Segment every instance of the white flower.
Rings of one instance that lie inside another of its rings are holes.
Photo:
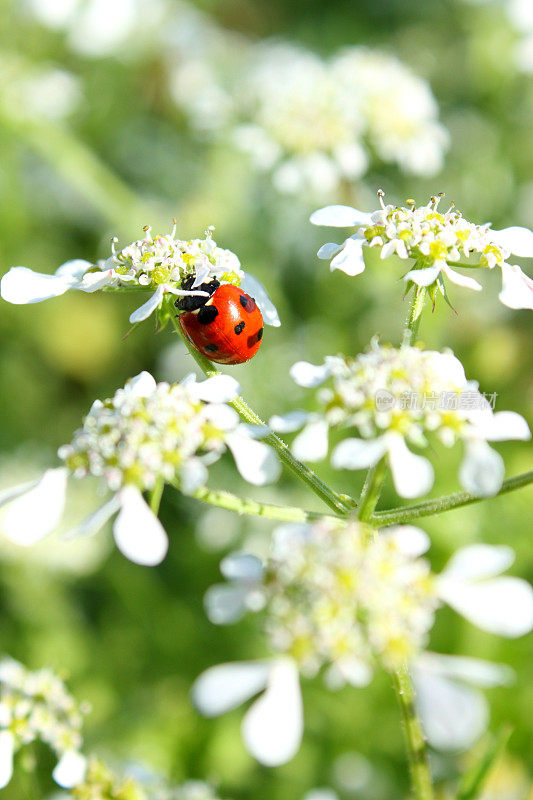
[[[514,577],[494,577],[511,565],[514,554],[510,549],[477,544],[458,550],[440,576],[433,575],[422,556],[429,547],[429,537],[415,526],[396,526],[377,532],[360,523],[333,526],[324,522],[308,525],[286,525],[274,530],[271,553],[264,563],[247,553],[236,553],[222,560],[221,571],[229,583],[212,586],[205,599],[208,616],[215,624],[229,624],[238,621],[246,611],[261,612],[270,647],[277,654],[272,660],[225,664],[206,670],[193,686],[193,699],[204,716],[219,716],[267,688],[265,694],[251,706],[243,721],[244,744],[257,759],[268,765],[283,763],[294,755],[302,736],[302,712],[297,673],[311,677],[325,667],[325,684],[333,690],[347,683],[360,688],[370,683],[376,662],[390,670],[409,664],[419,687],[419,701],[430,739],[445,747],[452,729],[457,735],[457,746],[479,732],[486,720],[485,703],[481,697],[448,681],[441,699],[434,697],[440,656],[423,652],[437,609],[445,602],[483,630],[514,638],[533,630],[533,590],[526,582]],[[510,673],[502,668],[467,658],[442,657],[449,678],[465,679],[483,686],[496,685]],[[458,716],[458,702],[464,702],[464,715]]]
[[[332,387],[318,391],[317,398],[322,410],[311,414],[301,411],[287,419],[279,415],[270,422],[274,430],[293,430],[305,426],[292,445],[300,460],[318,461],[327,455],[327,427],[355,428],[359,438],[346,438],[333,449],[331,463],[337,469],[367,469],[387,457],[396,490],[401,497],[412,498],[425,494],[431,489],[434,479],[433,468],[426,458],[411,451],[410,447],[425,448],[435,436],[447,448],[459,440],[464,443],[464,456],[458,476],[465,489],[478,496],[492,496],[501,488],[505,470],[502,458],[487,442],[513,439],[526,440],[532,437],[526,421],[514,412],[494,412],[485,396],[479,392],[477,384],[467,380],[461,363],[449,352],[422,351],[415,347],[391,348],[373,341],[369,350],[352,361],[328,357],[322,366],[298,361],[291,369],[291,376],[301,387],[314,388],[332,378]]]
[[[262,284],[255,278],[242,270],[238,258],[233,252],[218,246],[212,237],[212,228],[207,230],[203,239],[183,240],[175,238],[175,226],[169,235],[152,235],[150,228],[145,228],[145,236],[119,251],[115,250],[116,238],[112,243],[112,255],[104,262],[95,265],[83,260],[70,261],[62,265],[54,275],[36,273],[25,267],[13,267],[1,278],[0,293],[3,299],[15,304],[35,303],[61,295],[70,289],[76,289],[91,293],[99,290],[127,288],[153,292],[149,298],[129,316],[131,324],[142,322],[162,307],[166,295],[182,297],[194,296],[209,297],[209,293],[198,287],[206,281],[215,280],[241,286],[253,294],[267,324],[279,326],[280,322],[275,308]]]
[[[208,468],[227,448],[231,451],[240,474],[256,486],[276,480],[281,469],[276,456],[268,446],[252,437],[247,427],[240,424],[238,416],[226,403],[235,397],[239,389],[237,382],[229,376],[215,376],[199,383],[192,374],[179,384],[157,383],[149,373],[143,371],[115,393],[114,397],[103,402],[95,401],[80,430],[75,433],[71,444],[64,446],[58,451],[66,466],[47,471],[38,481],[0,493],[0,505],[9,505],[4,521],[4,529],[17,541],[29,544],[51,532],[58,524],[64,508],[67,478],[69,474],[78,479],[91,475],[99,478],[112,496],[71,532],[70,536],[94,534],[116,514],[113,531],[116,544],[125,556],[136,563],[151,566],[162,562],[168,548],[168,538],[158,519],[143,498],[143,492],[150,491],[161,481],[179,486],[184,493],[192,493],[205,484],[208,477]]]
[[[81,732],[84,707],[77,704],[68,692],[62,681],[50,670],[43,669],[32,673],[18,662],[5,657],[0,663],[0,788],[6,787],[12,777],[14,756],[17,751],[37,740],[42,741],[53,750],[59,760],[52,774],[54,779],[61,787],[70,788],[79,784],[85,776],[86,761],[79,751],[82,743]]]
[[[469,222],[452,206],[445,212],[438,211],[439,197],[433,197],[428,205],[417,208],[411,200],[407,208],[383,204],[383,193],[379,191],[380,209],[369,214],[344,206],[329,206],[314,212],[309,219],[313,224],[346,227],[357,226],[357,232],[341,244],[327,243],[318,250],[318,258],[331,260],[331,270],[339,269],[352,277],[365,270],[363,247],[380,247],[382,260],[395,253],[402,259],[413,258],[416,263],[403,277],[407,282],[421,286],[434,286],[445,296],[444,276],[454,284],[477,291],[482,288],[478,281],[455,270],[452,266],[493,268],[498,265],[502,271],[502,290],[499,297],[502,303],[513,309],[533,309],[533,282],[518,266],[507,263],[511,254],[521,257],[533,257],[533,231],[515,226],[499,231],[492,230],[490,225],[478,225]],[[477,263],[468,262],[473,256],[477,256]]]

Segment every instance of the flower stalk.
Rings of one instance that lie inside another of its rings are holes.
[[[387,463],[385,458],[382,458],[377,465],[369,469],[361,495],[359,505],[358,518],[362,521],[369,521],[372,516],[380,496],[387,470]]]
[[[405,338],[404,343],[412,346],[417,342],[422,312],[426,301],[427,293],[427,289],[422,286],[415,285],[415,291],[408,316],[405,323]]]
[[[264,439],[277,453],[281,461],[301,480],[309,486],[315,494],[333,510],[337,515],[346,516],[351,509],[338,493],[333,490],[312,470],[293,456],[287,444],[274,433],[268,433]],[[207,377],[211,377],[222,374],[214,366],[212,362],[200,353],[185,337],[173,313],[171,317],[175,329],[182,339],[198,365]],[[266,428],[266,423],[248,405],[242,397],[238,396],[229,403],[238,413],[244,422]]]
[[[414,796],[418,800],[433,800],[434,796],[429,762],[425,740],[416,708],[414,689],[406,666],[392,672],[392,681],[400,711],[409,760],[409,767]]]
[[[298,507],[283,506],[258,502],[248,498],[242,498],[225,491],[213,490],[203,487],[194,492],[191,496],[200,501],[227,510],[232,511],[240,515],[252,515],[283,522],[305,522],[316,519],[326,520],[331,523],[342,525],[343,521],[339,517],[325,516],[317,512],[307,511]]]

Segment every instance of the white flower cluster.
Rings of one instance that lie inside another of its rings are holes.
[[[441,669],[440,656],[422,652],[434,620],[434,611],[445,602],[479,628],[508,637],[522,636],[533,628],[533,590],[523,579],[499,576],[512,564],[514,554],[511,548],[472,544],[456,552],[440,575],[432,574],[428,562],[421,558],[430,545],[426,533],[412,526],[398,526],[377,532],[357,522],[341,527],[322,522],[311,525],[285,525],[274,531],[270,556],[265,563],[249,553],[235,553],[222,561],[221,570],[229,583],[213,586],[205,597],[208,616],[217,624],[235,623],[246,611],[263,611],[270,647],[278,654],[271,660],[225,664],[210,668],[197,679],[192,692],[196,705],[205,716],[217,716],[266,689],[248,710],[243,721],[243,735],[247,748],[260,761],[270,766],[288,761],[299,748],[304,724],[298,674],[313,675],[324,665],[326,681],[332,689],[347,683],[360,687],[370,682],[376,661],[389,670],[408,663],[423,686],[427,725],[439,746],[448,747],[450,724],[457,726],[451,713],[446,721],[433,692],[441,670],[459,678],[470,671],[470,681],[493,686],[502,678],[487,665],[474,664],[471,660],[448,657],[449,665]],[[469,701],[466,690],[461,696],[463,721],[461,746],[468,736],[479,735],[479,714],[474,725],[466,719]],[[485,673],[485,684],[478,676]]]
[[[194,295],[209,297],[208,293],[197,288],[205,281],[213,279],[243,287],[244,291],[252,294],[261,310],[266,324],[279,326],[280,322],[276,310],[261,283],[241,268],[239,259],[232,251],[219,247],[212,237],[212,227],[206,231],[204,238],[189,240],[177,239],[175,226],[168,235],[152,235],[150,227],[145,228],[145,237],[117,251],[115,238],[112,243],[112,255],[105,261],[94,264],[80,259],[67,262],[59,267],[54,275],[37,273],[26,267],[18,266],[11,268],[0,280],[0,293],[3,299],[15,304],[33,303],[59,296],[72,288],[91,293],[103,289],[132,288],[154,291],[150,298],[130,315],[129,321],[134,324],[145,320],[162,305],[165,295],[185,296]],[[183,290],[182,283],[187,280],[191,287]]]
[[[358,228],[357,232],[342,243],[327,243],[318,250],[318,258],[331,260],[331,270],[338,269],[353,277],[365,270],[363,251],[364,246],[380,248],[381,260],[395,254],[403,260],[415,259],[415,267],[404,274],[404,280],[418,285],[438,289],[445,297],[444,276],[457,285],[477,291],[483,289],[479,282],[456,271],[452,266],[486,268],[500,267],[502,271],[502,290],[498,298],[508,307],[533,309],[533,282],[518,266],[507,263],[512,254],[521,257],[533,257],[533,231],[517,226],[498,231],[492,230],[489,224],[479,225],[467,221],[453,205],[445,212],[438,211],[440,197],[432,197],[428,205],[417,207],[413,200],[405,207],[384,204],[382,192],[378,192],[380,208],[370,214],[347,206],[328,206],[313,213],[311,223],[318,225]],[[471,263],[462,262],[473,257],[477,260]]]
[[[0,788],[5,787],[12,777],[14,755],[21,748],[38,740],[49,746],[59,759],[52,775],[58,784],[67,788],[76,784],[83,776],[86,765],[85,758],[79,753],[82,742],[82,718],[87,709],[77,704],[67,690],[64,684],[51,670],[43,669],[34,672],[27,670],[21,663],[6,657],[0,663]]]
[[[326,62],[314,53],[286,44],[274,44],[257,48],[250,60],[243,85],[235,92],[240,101],[239,113],[247,121],[235,129],[234,137],[238,145],[252,155],[257,169],[272,170],[274,184],[281,192],[298,193],[307,190],[318,196],[332,194],[343,180],[351,181],[360,177],[367,171],[370,159],[369,149],[384,161],[397,164],[408,173],[431,175],[440,171],[448,141],[448,134],[438,120],[438,109],[428,84],[394,57],[362,48],[350,48]]]
[[[414,454],[407,445],[425,449],[433,436],[448,448],[460,440],[466,448],[459,478],[465,489],[477,495],[489,496],[499,491],[504,475],[504,460],[486,442],[510,439],[529,439],[531,435],[526,421],[516,412],[494,412],[488,400],[479,392],[477,383],[467,380],[461,362],[450,352],[423,351],[415,347],[405,346],[398,348],[382,346],[375,339],[367,352],[350,361],[340,357],[328,357],[323,365],[317,366],[300,361],[291,368],[292,378],[301,386],[313,388],[331,378],[333,386],[319,390],[317,397],[323,412],[316,414],[298,412],[272,418],[269,423],[274,430],[286,432],[306,425],[293,444],[294,453],[304,460],[319,460],[326,457],[328,450],[328,429],[333,426],[356,428],[361,438],[347,438],[335,447],[331,456],[334,468],[363,469],[374,465],[387,456],[396,490],[403,497],[414,497],[427,493],[433,485],[434,475],[432,466],[425,457]]]
[[[75,435],[72,443],[61,448],[59,454],[67,466],[49,470],[37,481],[5,491],[0,496],[0,505],[10,503],[10,527],[30,530],[32,542],[50,533],[58,524],[64,509],[67,477],[84,478],[89,475],[101,478],[112,497],[72,531],[71,535],[88,535],[97,531],[118,512],[113,528],[115,541],[121,552],[136,563],[153,566],[163,560],[168,548],[168,537],[157,517],[143,499],[142,492],[153,489],[158,482],[178,482],[182,492],[191,493],[205,484],[208,476],[207,468],[227,449],[231,451],[240,474],[252,484],[261,485],[275,480],[279,476],[280,465],[273,451],[265,444],[252,438],[250,429],[240,424],[237,413],[226,404],[238,394],[239,386],[232,377],[219,375],[198,383],[192,374],[179,384],[157,383],[149,373],[142,372],[106,401],[95,401],[81,429]]]

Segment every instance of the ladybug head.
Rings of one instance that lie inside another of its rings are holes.
[[[220,282],[215,279],[195,287],[200,291],[207,292],[209,297],[191,295],[178,298],[174,303],[175,307],[182,311],[194,311],[205,305],[205,304],[220,285]],[[181,288],[185,290],[191,290],[196,276],[190,276],[182,280]]]

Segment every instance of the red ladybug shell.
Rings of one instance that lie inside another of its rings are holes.
[[[205,305],[196,311],[186,312],[179,315],[178,319],[181,329],[197,350],[213,362],[225,364],[239,364],[247,361],[255,355],[260,347],[263,333],[263,320],[261,312],[257,306],[254,299],[234,285],[226,284],[219,286]]]

